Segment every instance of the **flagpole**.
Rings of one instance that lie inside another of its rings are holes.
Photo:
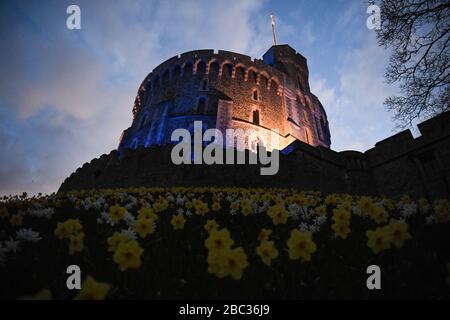
[[[272,14],[270,14],[271,20],[272,30],[273,36],[274,46],[278,45],[277,44],[275,29],[275,22],[274,15]]]

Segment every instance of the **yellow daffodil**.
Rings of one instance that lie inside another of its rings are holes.
[[[89,275],[83,282],[81,286],[81,290],[79,292],[75,297],[75,300],[104,300],[111,287],[111,285],[107,283],[97,282],[93,277]]]
[[[346,239],[351,230],[349,226],[349,222],[344,220],[345,221],[340,221],[336,222],[331,226],[334,231],[335,235],[344,239]]]
[[[221,206],[219,202],[218,201],[214,201],[211,208],[212,208],[213,212],[214,210],[215,212],[220,210],[221,208]]]
[[[343,207],[333,208],[333,214],[332,218],[335,223],[349,222],[351,216],[350,211],[346,210]]]
[[[130,240],[123,234],[118,232],[116,232],[106,240],[109,246],[108,251],[114,252],[117,249],[120,243],[127,242]]]
[[[212,230],[209,235],[208,239],[205,240],[205,245],[210,251],[215,252],[220,252],[229,249],[234,243],[234,242],[231,238],[228,229],[224,228],[225,229],[217,230]]]
[[[59,239],[64,239],[69,238],[73,235],[77,235],[84,228],[78,219],[69,219],[65,221],[56,223],[58,224],[54,231],[55,236]]]
[[[183,214],[181,213],[177,215],[173,215],[171,221],[171,225],[172,225],[174,230],[180,230],[184,229],[184,227],[186,220]]]
[[[159,198],[158,201],[157,201],[153,204],[153,208],[156,213],[157,213],[161,212],[165,210],[169,207],[169,203],[166,199],[162,198]]]
[[[436,217],[439,222],[446,222],[450,220],[450,208],[448,200],[436,200],[434,203],[434,209]]]
[[[319,216],[323,216],[326,215],[327,211],[326,212],[326,207],[325,205],[321,205],[319,206],[318,206],[314,209],[315,213]]]
[[[373,200],[371,197],[363,196],[358,200],[357,204],[362,214],[366,215],[370,215],[373,209],[374,205]]]
[[[257,254],[262,258],[263,263],[269,266],[271,265],[271,261],[277,257],[279,253],[277,249],[276,249],[273,241],[262,241],[256,250]]]
[[[154,221],[158,220],[158,216],[155,214],[153,209],[152,208],[142,207],[138,212],[137,220],[138,219],[144,219]]]
[[[390,248],[390,244],[391,240],[389,232],[387,232],[387,229],[383,228],[377,228],[375,231],[369,230],[366,233],[367,239],[368,237],[367,245],[370,249],[371,248],[374,253],[377,254],[382,251]]]
[[[266,241],[268,240],[270,235],[272,234],[272,230],[271,229],[267,229],[263,228],[264,229],[261,229],[259,234],[258,236],[258,240],[261,241]]]
[[[217,230],[219,226],[216,221],[217,220],[207,220],[206,224],[204,225],[204,229],[209,233],[214,230]]]
[[[272,219],[274,225],[283,224],[287,222],[288,217],[288,213],[283,204],[278,204],[273,206],[268,209],[268,214]]]
[[[200,200],[194,200],[194,205],[195,213],[198,215],[203,216],[210,211],[209,210],[208,204]]]
[[[381,224],[387,222],[388,218],[388,213],[384,207],[380,206],[373,206],[371,211],[370,216],[377,224]]]
[[[303,261],[310,261],[311,257],[311,254],[315,252],[317,248],[315,244],[312,239],[312,233],[308,231],[309,232],[301,232],[297,229],[291,230],[291,235],[287,242],[287,244],[289,251],[289,255],[290,259],[295,260],[302,258]]]
[[[154,220],[150,219],[142,218],[136,220],[134,225],[134,229],[138,235],[142,238],[144,238],[155,231],[154,224]]]
[[[135,240],[130,240],[132,241],[124,242],[120,243],[114,253],[114,258],[113,256],[114,261],[118,264],[121,271],[125,271],[129,268],[138,269],[141,265],[141,256],[144,251],[139,245],[139,243]]]
[[[72,255],[76,252],[80,252],[83,250],[84,246],[84,233],[81,232],[81,233],[74,235],[70,235],[69,252],[70,255]]]
[[[386,230],[389,234],[391,242],[393,243],[396,248],[400,248],[403,247],[404,241],[411,239],[411,235],[408,232],[408,226],[406,222],[397,220],[391,219],[390,224],[386,227],[387,229]]]
[[[109,209],[109,216],[112,222],[117,223],[121,220],[123,219],[126,210],[125,208],[118,205],[114,205],[116,206],[111,206]]]
[[[242,200],[240,204],[241,206],[241,211],[244,216],[246,216],[250,215],[253,211],[249,201],[247,200]]]
[[[210,254],[207,261],[209,266],[208,272],[213,273],[219,278],[223,278],[229,276],[236,280],[240,280],[242,277],[244,269],[248,266],[247,257],[244,250],[241,247],[233,249],[228,249],[223,252],[219,254]]]

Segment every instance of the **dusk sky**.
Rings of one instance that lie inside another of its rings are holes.
[[[259,59],[272,44],[272,37],[269,14],[275,12],[279,43],[289,44],[308,59],[311,87],[325,107],[330,125],[332,149],[365,151],[381,140],[393,134],[395,126],[383,105],[384,98],[395,93],[395,88],[385,84],[384,75],[389,53],[377,45],[374,31],[366,28],[367,4],[366,0],[282,0],[274,1],[252,0],[180,0],[151,1],[147,0],[123,1],[0,1],[0,144],[0,194],[55,192],[64,179],[84,163],[116,148],[122,131],[131,125],[132,107],[139,84],[152,69],[168,58],[184,52],[199,49],[222,49],[246,54]],[[68,30],[66,26],[66,9],[72,3],[81,7],[81,30]]]

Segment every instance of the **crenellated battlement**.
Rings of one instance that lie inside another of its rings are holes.
[[[157,66],[144,80],[138,90],[133,109],[134,118],[131,127],[124,131],[119,147],[119,151],[129,148],[170,143],[171,132],[179,127],[189,129],[194,121],[205,121],[205,128],[216,128],[223,131],[229,128],[252,129],[258,132],[256,139],[262,144],[271,131],[278,132],[281,142],[272,148],[282,149],[296,139],[314,146],[330,147],[330,136],[327,116],[318,98],[311,93],[307,82],[307,68],[305,59],[288,46],[273,46],[264,56],[264,59],[253,59],[249,56],[229,51],[208,49],[191,51],[174,56]],[[267,60],[269,52],[271,59]]]

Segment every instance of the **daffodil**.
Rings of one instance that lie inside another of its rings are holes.
[[[69,248],[69,254],[72,255],[76,252],[80,252],[83,250],[84,246],[84,233],[81,232],[81,233],[75,235],[71,235],[69,239],[70,239]]]
[[[124,234],[119,232],[115,232],[113,235],[106,239],[109,246],[108,251],[110,251],[114,252],[118,247],[120,243],[129,241],[129,240]]]
[[[268,214],[272,219],[274,225],[283,224],[287,222],[288,217],[288,213],[283,204],[281,203],[273,206],[268,209]]]
[[[346,239],[351,230],[349,226],[349,222],[345,221],[339,221],[337,222],[336,222],[331,226],[334,231],[335,235],[344,239]]]
[[[272,230],[271,229],[267,229],[263,228],[260,231],[260,232],[258,236],[258,240],[260,241],[264,241],[268,240],[270,235],[272,234]]]
[[[213,273],[219,278],[223,278],[229,276],[236,280],[240,280],[242,277],[244,269],[248,266],[247,257],[243,248],[239,247],[234,249],[228,249],[223,252],[219,254],[210,254],[208,257],[208,266],[209,264],[208,272]]]
[[[114,205],[116,206],[111,206],[109,209],[109,216],[112,222],[117,223],[124,218],[124,215],[126,210],[125,208],[118,205]]]
[[[70,238],[70,236],[79,234],[83,228],[83,227],[79,220],[77,219],[69,219],[65,221],[57,223],[57,227],[55,228],[54,233],[57,238],[61,240],[62,239]]]
[[[357,204],[361,212],[365,215],[370,215],[373,209],[374,205],[373,200],[371,197],[363,196],[358,200]]]
[[[141,266],[141,256],[144,251],[139,245],[139,243],[135,240],[131,240],[133,241],[123,242],[119,243],[118,247],[114,253],[114,258],[113,256],[114,261],[118,264],[121,271],[125,271],[129,268],[136,269]]]
[[[134,225],[134,229],[138,235],[142,238],[144,238],[155,231],[154,224],[154,220],[145,218],[140,218],[136,220]]]
[[[247,200],[242,200],[240,204],[241,206],[241,211],[244,216],[247,216],[251,214],[253,210],[252,209],[250,202]]]
[[[81,286],[81,290],[79,292],[75,297],[75,300],[104,300],[110,289],[111,285],[107,283],[97,282],[93,277],[89,275],[83,282]]]
[[[204,229],[209,233],[214,230],[217,230],[219,226],[216,221],[217,220],[207,220],[206,224],[204,225]]]
[[[277,249],[276,249],[273,241],[262,241],[256,250],[257,253],[261,258],[264,264],[268,266],[270,266],[272,260],[278,257],[279,253]]]
[[[184,227],[186,220],[183,214],[181,214],[181,213],[177,215],[173,215],[171,221],[171,225],[172,225],[174,230],[180,230],[184,229]]]
[[[144,219],[154,221],[158,220],[158,216],[155,214],[153,209],[152,208],[142,207],[138,212],[137,220],[138,219]]]
[[[214,201],[211,207],[212,210],[215,211],[215,212],[220,210],[221,208],[220,202],[218,201]]]
[[[408,226],[406,222],[392,219],[391,220],[386,230],[390,236],[390,239],[396,248],[400,248],[403,247],[404,241],[405,241],[412,238],[408,231]]]
[[[382,251],[390,248],[391,237],[390,236],[389,232],[387,232],[387,229],[383,228],[377,228],[375,231],[369,230],[366,233],[367,239],[368,237],[367,245],[370,249],[371,248],[374,253],[377,254]]]
[[[291,230],[291,235],[287,242],[287,244],[289,251],[289,255],[290,259],[295,260],[302,258],[303,261],[310,261],[311,257],[311,254],[315,252],[317,248],[316,245],[312,239],[312,233],[309,231],[305,232],[301,232],[297,229]]]
[[[384,207],[382,206],[373,206],[371,212],[370,211],[370,216],[377,224],[381,224],[387,222],[388,217],[388,213]]]
[[[228,229],[224,228],[225,229],[217,230],[212,230],[209,235],[208,239],[205,240],[205,246],[212,252],[220,252],[229,249],[234,243],[234,242],[231,238]]]
[[[194,205],[195,213],[198,215],[203,216],[210,211],[209,210],[208,204],[200,200],[194,200]]]
[[[450,206],[448,200],[436,200],[434,203],[434,209],[436,217],[439,222],[446,222],[450,220]]]
[[[335,223],[349,222],[351,216],[350,211],[343,208],[343,207],[333,208],[333,214],[332,218]]]
[[[325,216],[326,214],[326,207],[325,205],[321,205],[319,206],[318,206],[314,209],[315,213],[319,216]]]

